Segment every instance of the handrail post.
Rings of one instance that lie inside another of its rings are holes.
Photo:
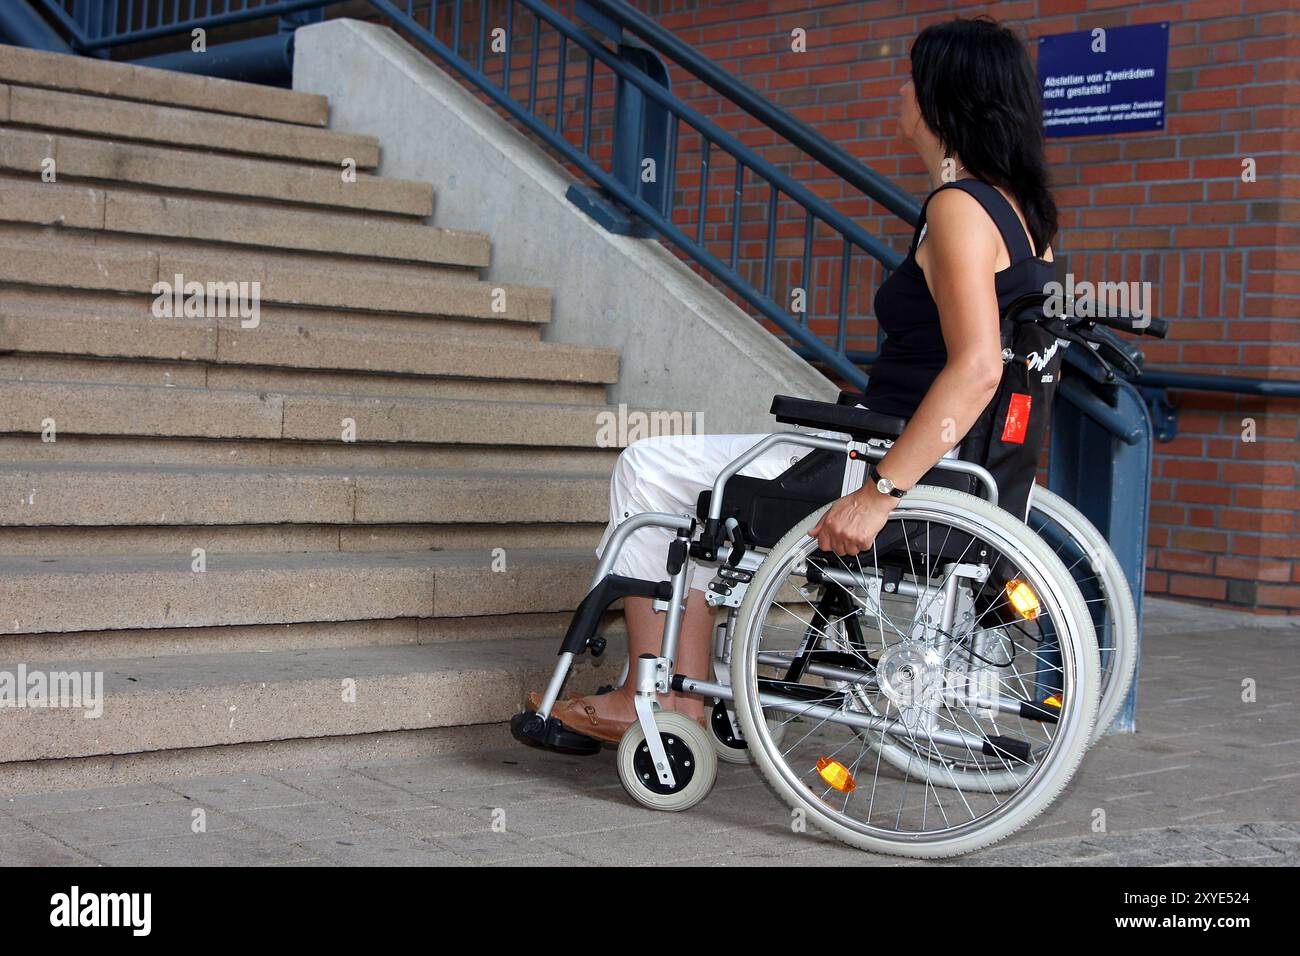
[[[1068,379],[1072,387],[1058,389],[1052,417],[1049,453],[1049,487],[1076,506],[1105,537],[1123,569],[1133,596],[1138,622],[1135,653],[1140,654],[1143,598],[1149,521],[1153,427],[1148,407],[1138,388],[1121,378],[1105,385],[1076,374]],[[1134,732],[1138,681],[1135,676],[1128,698],[1112,726],[1116,732]],[[1109,414],[1098,415],[1093,403],[1103,405]],[[1127,431],[1114,428],[1116,421],[1132,425]]]
[[[668,197],[664,186],[669,180],[668,134],[669,112],[661,105],[649,100],[637,86],[621,77],[616,77],[612,174],[630,190],[663,214],[668,214]],[[670,81],[666,66],[653,51],[620,43],[618,53],[622,60],[670,90]],[[645,180],[643,167],[648,161],[652,164],[649,169],[651,180]]]
[[[666,217],[670,217],[671,199],[669,189],[673,178],[670,127],[674,119],[665,106],[647,96],[639,86],[620,75],[616,75],[611,174],[625,188]],[[640,42],[626,36],[620,27],[580,0],[575,9],[576,17],[616,44],[616,56],[625,64],[671,93],[671,83],[667,67],[660,55]],[[568,192],[568,197],[611,233],[645,238],[657,235],[656,231],[604,189],[575,184]],[[649,180],[642,180],[645,168],[651,173]]]

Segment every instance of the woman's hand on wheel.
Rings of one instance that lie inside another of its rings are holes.
[[[856,554],[870,548],[899,499],[881,493],[870,486],[840,498],[833,503],[819,521],[807,532],[808,536],[816,538],[820,549],[844,556]]]

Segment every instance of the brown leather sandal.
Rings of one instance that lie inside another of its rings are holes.
[[[542,698],[542,693],[537,691],[531,691],[527,696],[525,704],[526,709],[536,712],[540,706]],[[579,695],[571,691],[565,694],[563,700],[575,700],[579,698]],[[556,704],[557,706],[563,701],[557,700]]]
[[[563,702],[558,702],[552,714],[567,728],[606,742],[617,744],[635,720],[627,721],[601,717],[592,705],[576,695]],[[707,731],[709,727],[708,714],[696,719],[698,723]]]
[[[593,706],[577,696],[562,702],[557,702],[552,714],[567,728],[609,743],[618,743],[632,722],[601,717]]]

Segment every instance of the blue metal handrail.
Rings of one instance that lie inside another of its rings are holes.
[[[1136,385],[1146,388],[1181,390],[1212,391],[1286,398],[1300,398],[1300,381],[1253,378],[1246,377],[1184,372],[1167,369],[1144,369],[1134,381]]]
[[[506,0],[508,34],[516,3],[535,15],[527,105],[509,93],[510,47],[504,56],[503,83],[496,83],[485,69],[486,4],[481,5],[477,64],[460,54],[464,0],[450,2],[453,36],[450,47],[435,35],[438,0],[429,3],[429,27],[419,22],[415,0],[367,0],[370,6],[402,27],[412,39],[447,62],[513,117],[794,339],[793,350],[805,359],[827,365],[851,385],[864,387],[873,353],[847,347],[847,284],[854,246],[889,269],[897,268],[902,256],[639,70],[633,68],[572,22],[538,0]],[[672,116],[666,175],[669,184],[675,181],[679,125],[685,122],[702,137],[700,203],[694,239],[674,223],[670,184],[667,209],[658,208],[590,156],[593,70],[597,60]],[[915,225],[921,208],[914,198],[784,110],[740,82],[622,0],[579,0],[579,4],[655,49],[903,221]],[[46,9],[80,51],[93,52],[186,32],[321,9],[338,4],[338,0],[31,0]],[[811,276],[815,227],[828,226],[839,249],[839,305],[835,316],[834,349],[808,327],[811,308],[796,318],[771,296],[776,216],[780,196],[791,199],[804,210],[803,276]],[[1300,382],[1146,369],[1133,381],[1147,393],[1184,389],[1300,398]],[[716,147],[736,161],[730,262],[711,253],[703,237],[711,148]],[[747,171],[768,185],[768,219],[760,288],[740,273],[738,248],[741,196]],[[581,148],[564,136],[565,44],[572,42],[588,54]],[[537,111],[538,27],[544,20],[561,38],[554,120],[548,123]]]
[[[1168,390],[1208,391],[1279,398],[1300,398],[1300,381],[1282,380],[1183,372],[1167,369],[1143,369],[1137,376],[1123,376],[1142,393],[1154,419],[1157,439],[1170,442],[1177,434],[1177,410],[1164,392]],[[1058,394],[1060,399],[1070,402],[1118,440],[1132,446],[1141,439],[1142,423],[1124,417],[1072,379],[1063,377]],[[1107,384],[1100,368],[1071,352],[1066,353],[1067,364],[1098,384]],[[878,353],[864,350],[847,350],[846,356],[861,367],[870,368]],[[806,350],[796,348],[795,352],[808,361],[815,360]]]
[[[169,0],[37,0],[33,0],[51,14],[67,31],[79,51],[89,53],[187,32],[195,28],[209,29],[338,4],[339,0]],[[181,16],[182,7],[189,11],[187,15]],[[204,12],[198,13],[201,4]]]
[[[856,387],[865,387],[867,376],[847,355],[851,271],[863,252],[886,269],[895,269],[904,257],[818,195],[606,47],[601,41],[539,0],[506,0],[507,51],[500,83],[485,69],[486,6],[481,7],[477,64],[460,53],[463,0],[450,2],[453,32],[450,46],[436,36],[438,3],[433,2],[428,26],[421,22],[414,0],[367,0],[370,5],[421,46],[450,65],[518,122],[780,329],[813,358]],[[782,109],[741,84],[647,18],[618,1],[584,0],[585,5],[629,30],[732,101],[893,214],[915,223],[920,207],[912,197]],[[237,0],[210,0],[202,14],[184,0],[98,0],[37,0],[62,23],[78,49],[90,52],[180,33],[331,6],[339,0]],[[665,203],[658,207],[643,196],[639,180],[630,186],[590,155],[594,66],[598,62],[669,116]],[[797,315],[774,295],[777,220],[783,201],[794,204],[803,221],[802,277],[805,309]],[[731,162],[731,252],[726,261],[712,251],[705,239],[709,178],[715,149]],[[700,137],[699,200],[694,237],[674,221],[673,183],[677,180],[678,145],[682,125]],[[759,278],[751,282],[742,267],[740,245],[742,202],[746,186],[766,187],[767,227]],[[509,41],[516,6],[529,10],[535,18],[527,104],[510,93]],[[587,53],[583,114],[581,147],[564,136],[566,57],[570,43]],[[538,25],[544,22],[560,38],[554,117],[548,120],[537,112],[535,96],[539,64]],[[810,327],[810,317],[832,320],[833,346]],[[828,261],[833,278],[819,287],[815,281],[814,256]]]
[[[919,221],[920,205],[913,196],[842,149],[816,130],[754,91],[642,13],[621,0],[582,0],[586,5],[592,7],[672,60],[854,187],[912,226]],[[892,269],[904,258],[897,254]]]

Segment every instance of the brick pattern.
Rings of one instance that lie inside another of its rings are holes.
[[[918,197],[929,191],[920,163],[894,135],[897,90],[907,77],[910,39],[932,21],[980,13],[1019,23],[1030,41],[1043,34],[1165,20],[1171,21],[1166,131],[1048,141],[1062,226],[1054,250],[1064,270],[1094,281],[1151,282],[1158,313],[1172,322],[1168,341],[1143,341],[1150,365],[1278,379],[1300,380],[1300,133],[1295,132],[1300,86],[1300,18],[1292,0],[1209,0],[1148,4],[1116,0],[1044,0],[983,4],[936,0],[841,2],[834,0],[635,0],[632,4],[728,71]],[[1275,613],[1300,613],[1300,564],[1295,543],[1300,461],[1300,402],[1185,391],[1173,396],[1180,410],[1180,435],[1156,448],[1148,590]],[[794,288],[808,289],[808,326],[832,341],[840,311],[850,316],[846,346],[871,350],[876,340],[871,298],[884,273],[878,264],[855,248],[844,276],[842,243],[824,228],[814,230],[809,275],[804,277],[805,211],[786,197],[778,198],[772,276],[764,276],[770,191],[750,179],[741,190],[739,235],[734,235],[735,163],[711,151],[703,230],[699,222],[702,147],[698,136],[681,127],[673,222],[739,271],[787,305]],[[672,86],[690,105],[894,248],[904,250],[910,229],[694,78],[674,68]],[[565,70],[564,133],[575,145],[583,142],[585,55],[570,49]],[[589,150],[601,162],[608,158],[613,90],[608,70],[597,69]],[[520,12],[512,25],[512,93],[526,100],[532,51],[532,15]],[[542,29],[536,101],[553,110],[559,69],[555,34]],[[476,57],[479,8],[467,3],[461,51]],[[505,21],[503,5],[489,5],[488,29]],[[794,30],[806,31],[806,53],[790,50]],[[1243,159],[1255,160],[1256,182],[1242,182]],[[442,20],[438,35],[450,37],[450,20]],[[554,4],[572,17],[573,0]]]
[[[813,3],[801,10],[782,3],[728,4],[649,0],[638,6],[707,55],[918,195],[928,188],[918,164],[891,135],[895,93],[907,75],[909,38],[934,19],[984,12],[1021,23],[1028,37],[1093,27],[1171,20],[1167,132],[1048,141],[1062,217],[1056,255],[1080,278],[1151,282],[1159,313],[1174,322],[1170,340],[1144,343],[1151,365],[1274,378],[1300,379],[1300,165],[1294,158],[1295,79],[1300,72],[1300,17],[1284,3],[1197,2],[1148,5],[1070,2],[983,4],[933,3]],[[1155,450],[1149,591],[1270,611],[1300,612],[1300,567],[1296,520],[1300,471],[1300,402],[1189,392],[1173,396],[1180,408],[1180,436]],[[808,54],[785,53],[786,37],[797,26],[809,31]],[[1250,156],[1256,162],[1257,182],[1241,182],[1242,160]],[[868,226],[895,235],[906,230],[880,217]],[[838,202],[862,205],[860,197],[830,196]]]

